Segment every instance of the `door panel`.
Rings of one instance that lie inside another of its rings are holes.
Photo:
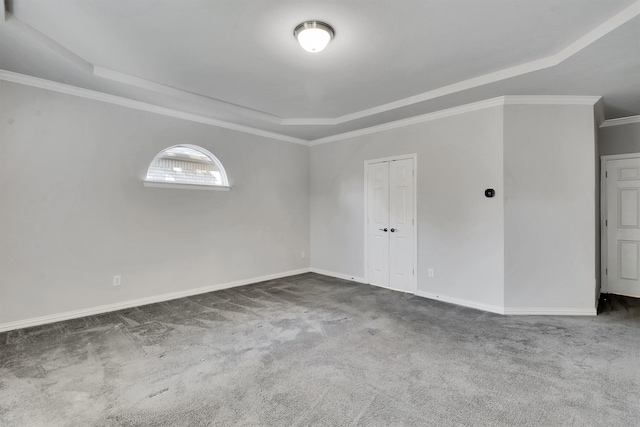
[[[638,280],[638,257],[639,253],[638,248],[639,242],[620,241],[618,250],[620,267],[619,272],[619,276],[621,279],[632,280]]]
[[[368,165],[367,172],[367,187],[368,195],[367,199],[368,203],[367,210],[368,215],[367,222],[368,259],[367,261],[369,277],[369,282],[382,286],[389,286],[389,267],[388,263],[389,253],[389,232],[382,230],[388,229],[389,217],[388,204],[389,186],[388,163],[377,163]]]
[[[414,292],[414,256],[413,252],[414,248],[414,181],[413,177],[414,171],[413,159],[396,160],[389,163],[390,177],[390,198],[391,202],[389,207],[390,215],[390,256],[389,263],[391,288],[406,291]]]
[[[610,293],[640,297],[640,158],[629,158],[631,159],[612,160],[606,161],[606,184],[607,258],[606,291]]]
[[[379,275],[383,278],[387,278],[385,277],[388,276],[388,239],[380,236],[373,236],[373,254],[372,269],[375,274]],[[381,281],[386,281],[382,278]]]
[[[627,188],[619,188],[618,201],[619,199],[619,221],[618,223],[620,228],[638,228],[639,223],[638,196],[639,189],[635,188],[631,189]]]

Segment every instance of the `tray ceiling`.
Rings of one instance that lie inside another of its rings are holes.
[[[247,0],[210,1],[134,0],[88,1],[84,0],[17,0],[6,2],[5,18],[0,26],[0,69],[297,138],[312,140],[502,95],[603,95],[607,119],[640,113],[640,2],[627,0],[495,0],[479,2],[469,0],[317,1],[273,0],[262,2]],[[324,51],[315,55],[302,50],[292,35],[294,26],[307,19],[319,19],[333,25],[337,35]]]

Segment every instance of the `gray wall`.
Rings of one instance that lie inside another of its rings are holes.
[[[279,273],[308,267],[308,259],[301,259],[301,251],[309,252],[309,147],[297,145],[9,83],[0,82],[0,317],[0,324]],[[149,163],[161,149],[179,143],[200,145],[215,154],[226,168],[233,189],[228,192],[144,188],[141,182]],[[122,274],[122,286],[111,287],[114,274]]]
[[[596,285],[595,182],[596,141],[593,106],[588,105],[508,105],[468,113],[313,147],[311,151],[311,268],[358,278],[364,277],[364,160],[417,152],[418,250],[418,293],[480,308],[542,314],[546,312],[594,314]],[[496,189],[497,198],[484,198],[484,188]],[[435,268],[435,278],[427,277],[427,268]]]
[[[537,105],[507,105],[505,109],[504,123],[505,165],[505,307],[545,307],[591,309],[595,308],[596,271],[594,262],[596,258],[595,213],[596,195],[593,183],[596,179],[595,164],[595,137],[593,107],[589,106]]]
[[[623,154],[640,152],[640,123],[633,123],[624,125],[606,127],[600,128],[598,133],[599,155]]]
[[[503,206],[502,107],[486,109],[317,146],[311,147],[311,266],[317,269],[360,278],[364,277],[364,161],[389,156],[417,153],[418,292],[425,294],[472,302],[479,306],[501,307],[503,303]],[[493,187],[499,196],[492,199],[485,198],[484,189]],[[427,268],[435,268],[435,278],[427,277]]]
[[[317,146],[311,148],[0,81],[0,324],[266,276],[312,267],[329,273],[364,278],[364,160],[417,152],[418,293],[488,309],[533,307],[586,308],[594,306],[595,213],[593,109],[589,106],[540,106],[512,105],[493,107]],[[233,190],[226,192],[144,188],[140,182],[150,161],[162,148],[179,143],[200,145],[215,154],[225,165]],[[122,274],[122,286],[110,286],[114,274]],[[495,188],[496,198],[484,198],[484,188]],[[436,277],[427,278],[426,269],[434,268]],[[301,250],[309,253],[311,260],[301,258]],[[601,146],[609,139],[601,133]]]

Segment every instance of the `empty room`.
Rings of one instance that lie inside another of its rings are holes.
[[[3,0],[0,9],[0,426],[640,426],[640,0]]]

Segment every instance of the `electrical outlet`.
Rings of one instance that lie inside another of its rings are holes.
[[[302,259],[306,258],[306,254],[305,251],[302,251],[301,253],[301,257]]]
[[[119,275],[114,275],[112,285],[115,286],[120,286],[121,284],[121,276]]]
[[[434,270],[433,268],[429,268],[428,271],[428,277],[433,278],[435,275]]]

